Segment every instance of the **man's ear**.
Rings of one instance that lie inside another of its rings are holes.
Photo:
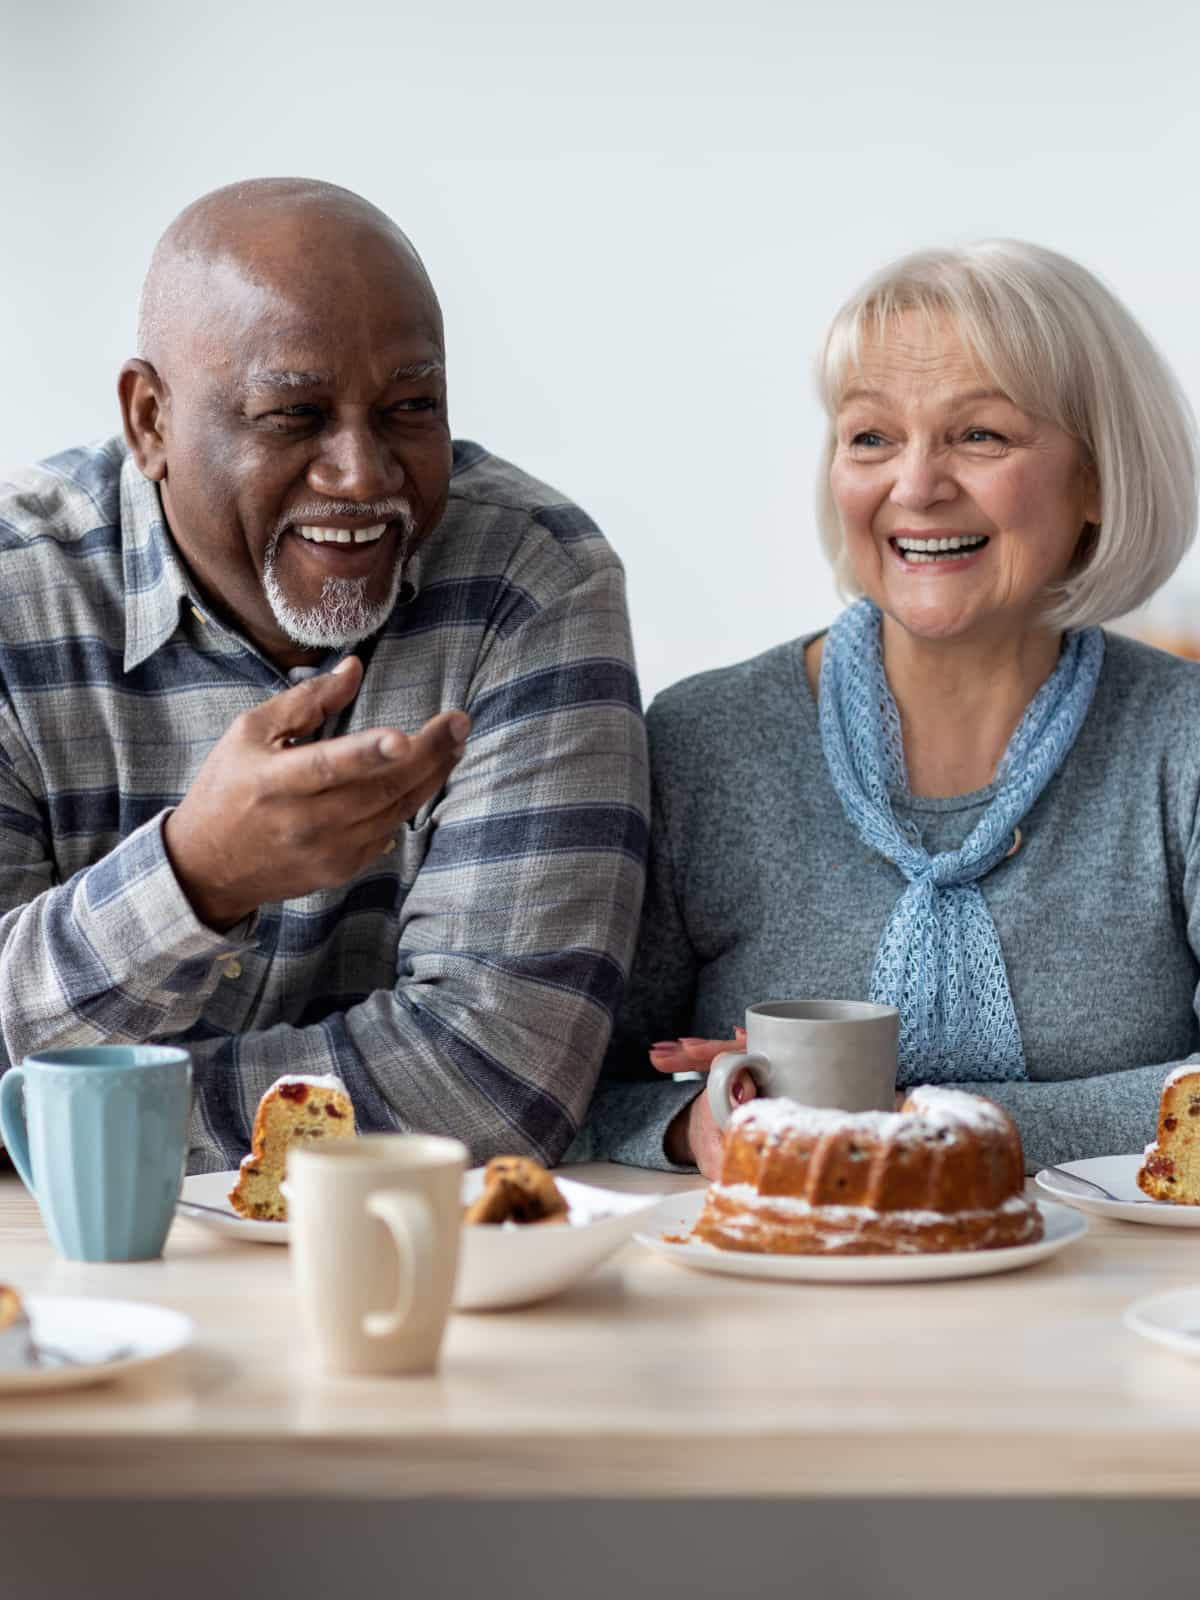
[[[118,380],[118,394],[122,413],[124,434],[135,461],[143,476],[154,482],[166,481],[167,473],[166,444],[162,425],[167,405],[167,392],[154,366],[140,358],[132,358],[122,366]]]

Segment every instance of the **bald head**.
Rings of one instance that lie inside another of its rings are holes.
[[[368,262],[375,272],[392,270],[395,292],[420,305],[441,345],[441,317],[436,295],[421,260],[403,232],[382,211],[352,191],[322,181],[296,178],[264,178],[218,188],[192,203],[168,226],[154,250],[139,302],[137,336],[138,354],[166,376],[178,351],[200,335],[207,344],[219,340],[223,320],[255,300],[254,290],[315,297],[338,292],[339,282],[357,276]]]
[[[124,363],[118,383],[127,441],[140,472],[157,484],[167,525],[208,605],[220,611],[280,665],[311,664],[327,648],[369,636],[391,614],[407,559],[436,526],[447,503],[452,462],[441,313],[425,269],[404,234],[374,206],[343,188],[306,180],[269,178],[218,189],[189,206],[169,227],[153,253],[139,314],[139,355]],[[364,541],[312,537],[329,528],[370,535]]]

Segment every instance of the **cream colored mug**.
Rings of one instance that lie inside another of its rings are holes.
[[[455,1284],[462,1213],[460,1190],[469,1152],[457,1140],[427,1135],[380,1134],[294,1147],[288,1153],[287,1199],[293,1272],[309,1346],[322,1371],[339,1374],[396,1374],[431,1371],[436,1364]]]
[[[807,1105],[855,1111],[894,1109],[899,1013],[894,1006],[864,1002],[833,1000],[764,1001],[746,1009],[747,1051],[718,1055],[709,1074],[707,1092],[714,1119],[720,1128],[727,1127],[732,1111],[731,1091],[734,1078],[743,1068],[751,1074],[760,1097],[786,1097]]]

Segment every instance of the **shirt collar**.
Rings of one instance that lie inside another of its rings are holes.
[[[194,604],[183,566],[166,525],[157,486],[142,475],[131,453],[127,454],[121,470],[120,498],[126,622],[124,668],[128,673],[145,661],[173,636],[179,624],[181,604]]]

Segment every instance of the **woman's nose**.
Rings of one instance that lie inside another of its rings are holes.
[[[934,504],[954,498],[958,488],[938,451],[911,445],[896,459],[896,475],[890,495],[894,503],[907,510],[923,510]]]
[[[365,420],[345,423],[324,433],[317,454],[309,465],[307,480],[312,489],[326,498],[368,501],[382,499],[398,493],[404,482],[403,468]]]

